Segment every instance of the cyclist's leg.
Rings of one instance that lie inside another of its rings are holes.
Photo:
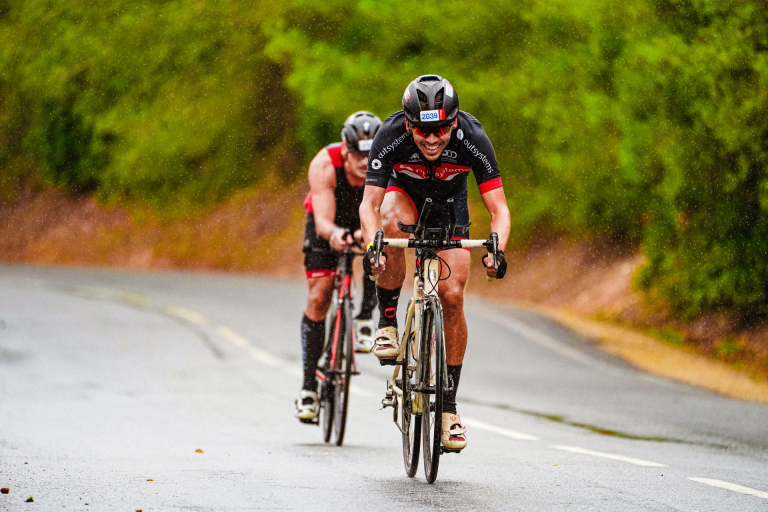
[[[376,286],[376,282],[366,278],[367,279],[363,279],[363,295],[360,312],[358,314],[354,319],[366,320],[372,318],[373,312],[377,305]]]
[[[441,251],[440,256],[445,259],[451,270],[451,276],[440,284],[439,293],[443,307],[447,371],[451,388],[444,394],[443,402],[442,443],[447,449],[461,451],[467,444],[464,428],[456,409],[456,395],[458,390],[463,360],[467,344],[467,327],[463,309],[464,301],[464,291],[468,277],[470,265],[470,251],[460,249]],[[466,225],[469,221],[465,191],[455,197],[457,220],[458,224]],[[461,237],[468,238],[470,233],[466,232]]]
[[[459,451],[466,447],[467,442],[465,434],[466,430],[463,426],[456,409],[456,396],[458,389],[463,360],[467,344],[467,330],[463,307],[464,291],[469,271],[470,261],[469,252],[462,249],[455,249],[440,252],[440,256],[445,259],[451,270],[451,275],[447,280],[440,283],[439,294],[443,308],[444,327],[446,351],[446,359],[450,389],[443,394],[443,415],[441,443],[447,448],[454,451]]]
[[[306,308],[301,323],[301,333],[303,368],[303,374],[302,393],[297,402],[297,415],[300,419],[307,420],[316,418],[319,409],[316,396],[317,386],[316,370],[318,361],[322,354],[325,336],[325,317],[329,308],[333,289],[336,259],[332,254],[326,253],[308,252],[305,256],[305,266],[308,285],[308,296]],[[326,249],[328,243],[317,236],[314,230],[314,220],[312,214],[308,214],[305,238],[305,246],[318,249]]]
[[[449,366],[462,364],[467,344],[467,328],[463,310],[464,302],[464,291],[468,277],[470,264],[470,256],[469,251],[462,249],[454,249],[439,252],[440,257],[444,259],[450,268],[450,278],[440,282],[439,289],[439,295],[443,309],[446,349],[446,361]]]
[[[354,317],[354,322],[356,334],[355,338],[356,342],[356,352],[367,353],[371,351],[374,339],[375,327],[373,320],[373,311],[376,307],[377,303],[376,286],[375,282],[367,278],[363,278],[363,296],[359,313]]]
[[[377,281],[377,296],[380,315],[378,328],[373,352],[378,358],[390,358],[396,356],[398,345],[397,322],[396,312],[398,300],[405,276],[406,266],[404,250],[396,248],[386,247],[387,263],[386,271],[380,275]],[[409,195],[399,187],[391,186],[387,189],[381,209],[382,222],[385,238],[405,238],[409,235],[399,230],[398,221],[408,224],[416,223],[416,215],[415,206]]]

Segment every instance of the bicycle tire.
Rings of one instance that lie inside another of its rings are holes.
[[[330,309],[327,330],[328,328],[328,340],[326,344],[326,362],[324,370],[324,379],[321,385],[321,421],[323,428],[323,434],[324,442],[329,443],[333,433],[333,422],[335,414],[334,400],[335,394],[334,389],[335,369],[332,365],[332,359],[331,354],[336,341],[334,336],[335,330],[336,317],[338,313],[338,308]]]
[[[444,391],[444,383],[445,367],[442,311],[438,297],[429,297],[424,311],[423,334],[421,347],[422,353],[422,385],[434,385],[434,393],[422,393],[423,410],[422,417],[422,446],[425,476],[428,483],[434,483],[437,477],[440,456],[442,451],[441,446],[442,416],[442,403]]]
[[[419,354],[411,354],[411,348],[416,340],[416,332],[412,331],[404,336],[403,340],[405,344],[402,371],[402,384],[401,388],[403,395],[401,406],[401,418],[404,464],[407,477],[414,477],[418,469],[420,450],[421,424],[421,415],[413,412],[414,400],[419,400],[413,391],[414,386],[417,382],[417,373],[416,363]]]
[[[344,440],[349,398],[349,390],[352,372],[354,353],[354,344],[353,323],[351,313],[351,297],[347,294],[343,299],[339,312],[342,316],[342,322],[339,329],[340,337],[337,348],[337,370],[334,390],[335,414],[334,425],[336,445],[341,446]]]
[[[327,376],[325,381],[321,382],[321,421],[323,428],[323,436],[326,443],[330,442],[333,430],[332,428],[334,411],[334,400],[332,386],[329,380],[331,376]]]

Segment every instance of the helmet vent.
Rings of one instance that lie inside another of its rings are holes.
[[[429,110],[428,99],[427,95],[423,92],[421,90],[417,90],[418,99],[420,104],[420,109],[423,110]]]
[[[444,89],[441,89],[435,96],[435,109],[439,109],[443,108],[444,98]]]

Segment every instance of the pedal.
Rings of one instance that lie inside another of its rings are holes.
[[[450,453],[460,454],[462,450],[451,450],[442,445],[441,446],[441,454],[445,454]]]
[[[391,366],[402,365],[402,361],[399,361],[395,358],[380,358],[379,362],[381,366]]]
[[[389,407],[395,407],[396,403],[396,399],[395,394],[389,381],[387,381],[387,389],[385,393],[385,397],[382,401],[382,409]]]
[[[310,419],[300,419],[300,422],[306,424],[319,425],[319,419],[312,420]]]

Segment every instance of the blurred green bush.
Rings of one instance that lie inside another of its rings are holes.
[[[115,0],[107,3],[78,0],[0,0],[0,96],[4,120],[1,138],[0,163],[22,152],[35,158],[46,181],[73,191],[97,191],[100,200],[153,208],[174,217],[223,199],[238,189],[265,181],[287,181],[296,170],[301,150],[293,135],[295,108],[293,97],[282,87],[285,71],[262,52],[268,38],[259,31],[260,21],[269,15],[265,8],[235,1],[205,2]]]
[[[0,0],[0,168],[19,155],[35,159],[48,182],[74,191],[95,191],[102,200],[153,208],[173,216],[220,201],[239,188],[255,185],[273,186],[303,175],[306,162],[322,145],[338,140],[342,121],[352,111],[366,108],[384,117],[399,109],[402,90],[416,75],[438,72],[454,82],[463,108],[480,118],[495,145],[512,211],[515,239],[522,242],[537,228],[580,237],[601,237],[641,247],[649,260],[636,279],[638,286],[688,318],[711,312],[737,312],[748,318],[768,314],[768,177],[766,167],[768,92],[768,14],[759,0],[627,0],[447,2],[435,8],[400,0],[288,0],[277,5],[226,0],[199,2],[118,0],[100,6],[80,0]]]

